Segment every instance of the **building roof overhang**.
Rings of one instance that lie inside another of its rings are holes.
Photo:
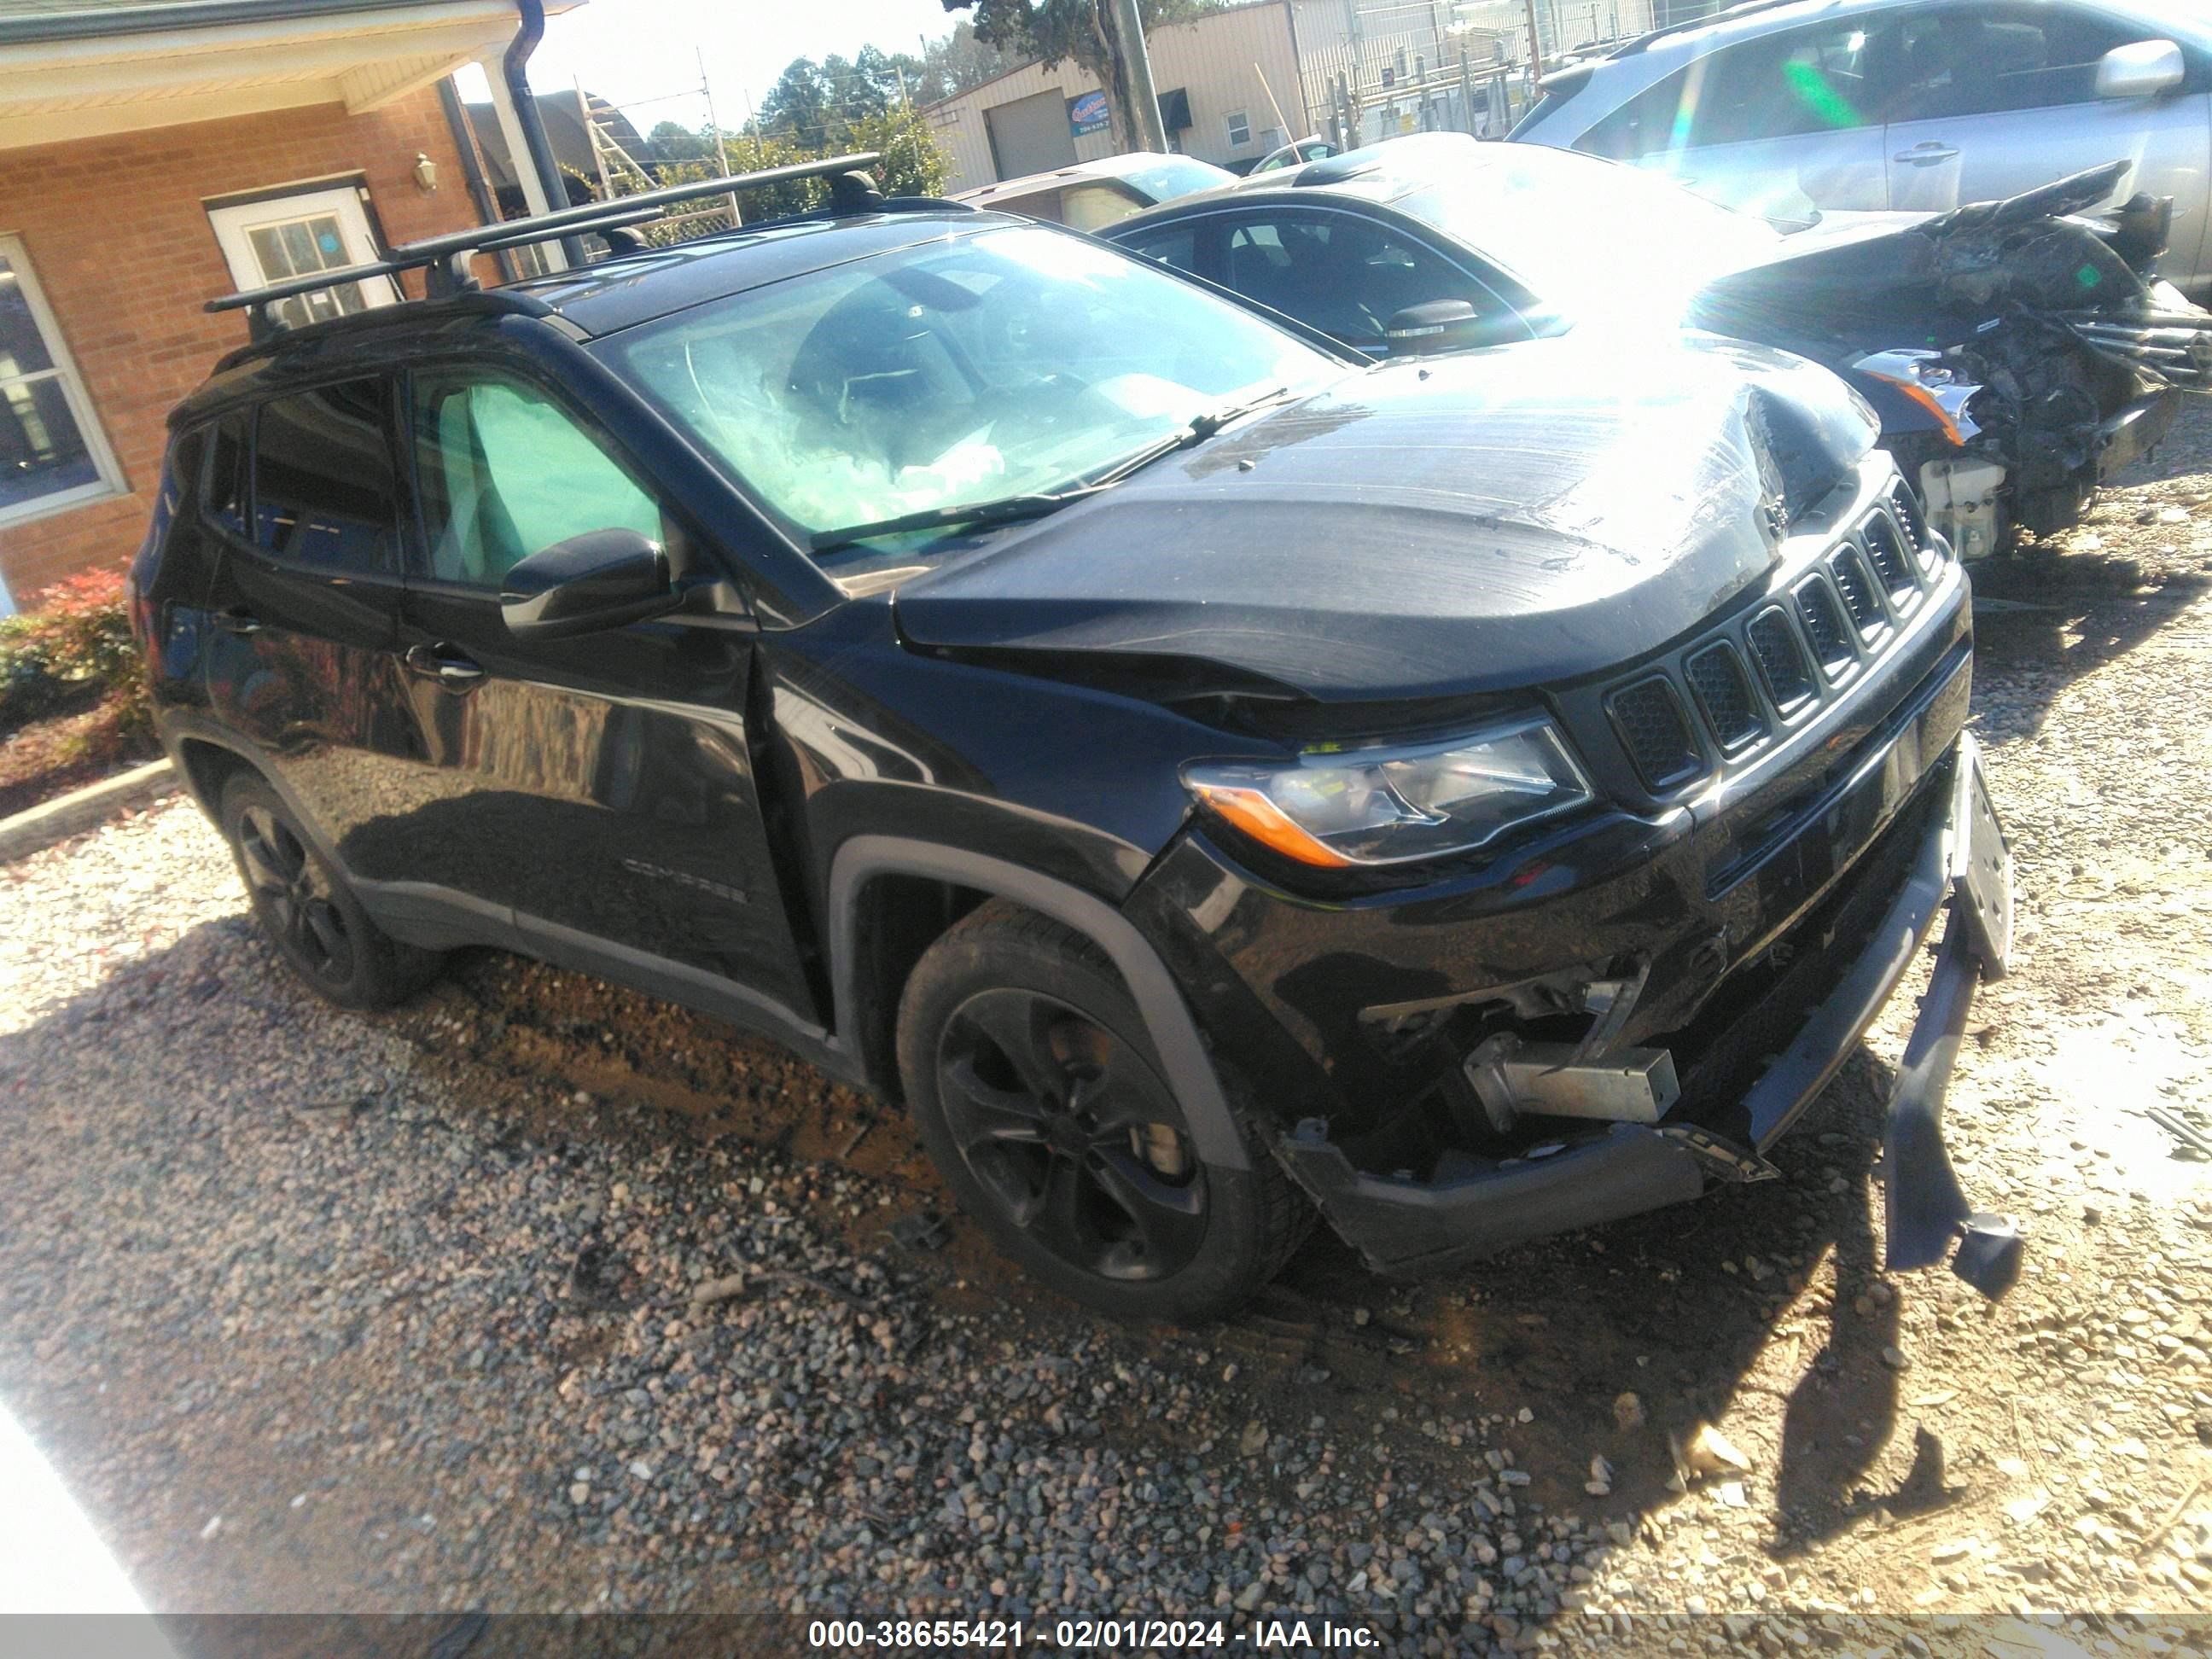
[[[352,114],[370,112],[419,90],[465,65],[499,57],[513,37],[519,20],[510,0],[185,0],[167,4],[0,0],[0,151],[311,105],[340,103]],[[547,0],[548,14],[571,9],[583,0]]]

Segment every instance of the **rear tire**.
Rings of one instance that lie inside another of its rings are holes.
[[[258,923],[289,965],[316,992],[339,1006],[358,1009],[380,1008],[401,1001],[437,976],[442,956],[394,940],[374,922],[344,880],[323,856],[272,788],[258,775],[241,775],[222,789],[220,820]]]
[[[1197,1323],[1224,1317],[1273,1277],[1310,1228],[1311,1211],[1234,1105],[1250,1166],[1242,1170],[1200,1160],[1183,1108],[1168,1083],[1142,1018],[1106,955],[1088,939],[1042,915],[994,900],[946,932],[916,964],[902,998],[896,1043],[902,1086],[922,1140],[962,1207],[1003,1251],[1043,1283],[1091,1307],[1119,1317]]]

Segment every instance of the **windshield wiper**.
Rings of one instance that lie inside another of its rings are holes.
[[[957,525],[991,526],[1042,517],[1121,481],[1168,454],[1213,436],[1225,426],[1287,396],[1291,388],[1279,386],[1256,397],[1194,416],[1182,428],[1115,463],[1085,483],[1052,492],[1024,494],[977,502],[925,508],[872,522],[818,532],[811,537],[810,547],[819,554],[879,537]]]
[[[1261,395],[1194,416],[1185,427],[1116,462],[1097,478],[1095,488],[1120,481],[1170,453],[1211,438],[1229,424],[1288,396],[1291,387],[1279,386]]]
[[[809,543],[817,554],[879,537],[931,528],[965,524],[988,526],[1044,516],[1103,486],[1094,485],[1057,492],[1021,495],[974,503],[955,504],[921,509],[873,522],[815,533]]]

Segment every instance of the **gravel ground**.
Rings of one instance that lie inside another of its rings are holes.
[[[2046,1614],[2091,1651],[2203,1650],[2212,1571],[2212,1188],[2190,1138],[2212,1139],[2212,900],[2204,782],[2212,745],[2212,411],[2069,537],[1979,572],[1978,709],[2022,887],[2018,971],[1984,994],[1951,1098],[1952,1145],[1972,1194],[2032,1225],[2028,1277],[1995,1310],[1946,1275],[1881,1275],[1873,1137],[1911,1007],[1905,997],[1781,1152],[1785,1179],[1504,1256],[1455,1278],[1408,1286],[1373,1281],[1324,1237],[1246,1316],[1200,1333],[1115,1328],[1026,1288],[956,1222],[939,1250],[900,1244],[893,1229],[945,1203],[907,1128],[796,1061],[703,1020],[583,977],[485,953],[407,1009],[370,1018],[327,1009],[295,986],[254,934],[215,832],[179,801],[0,871],[10,926],[0,977],[0,1395],[46,1445],[154,1606],[170,1611],[666,1610],[921,1616],[1326,1613],[1424,1653],[1608,1645],[2050,1652]],[[1682,1491],[1675,1458],[1708,1423],[1746,1467],[1705,1449]]]

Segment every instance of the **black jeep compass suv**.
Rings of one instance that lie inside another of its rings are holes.
[[[245,297],[258,333],[176,410],[158,511],[132,576],[164,743],[225,836],[271,941],[316,990],[354,1007],[405,996],[451,947],[488,944],[606,975],[777,1036],[832,1073],[903,1101],[963,1207],[1040,1279],[1105,1310],[1195,1320],[1224,1313],[1275,1272],[1316,1212],[1382,1269],[1425,1268],[1771,1173],[1762,1155],[1838,1067],[1947,912],[1951,918],[1893,1109],[1888,1159],[1893,1262],[1955,1264],[1995,1293],[2017,1268],[2018,1245],[1997,1218],[1971,1217],[1942,1149],[1939,1102],[1976,977],[2002,964],[2008,876],[1964,721],[1972,663],[1966,580],[1881,452],[1868,409],[1824,369],[1761,349],[1695,337],[1628,355],[1570,338],[1370,367],[1174,273],[1070,232],[941,204],[880,201],[846,178],[840,211],[614,257],[488,293],[466,280],[466,237],[411,246],[368,271],[428,269],[434,295],[283,331],[270,314],[331,272]],[[574,234],[590,208],[538,222]]]

